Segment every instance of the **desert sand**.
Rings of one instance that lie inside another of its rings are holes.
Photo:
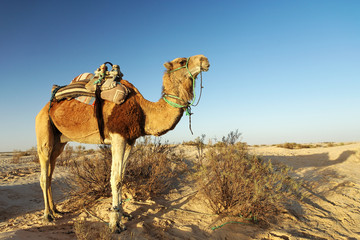
[[[116,239],[293,239],[360,239],[360,143],[351,143],[339,146],[302,149],[288,149],[271,146],[250,147],[251,152],[275,163],[283,163],[293,167],[292,177],[302,180],[306,188],[303,189],[304,198],[300,201],[293,201],[288,203],[287,210],[280,215],[277,222],[266,228],[239,219],[227,217],[223,218],[212,214],[201,194],[197,192],[197,186],[189,186],[182,184],[163,198],[150,201],[139,202],[132,200],[125,202],[124,209],[135,217],[125,223],[127,230],[112,237]],[[65,212],[62,217],[51,223],[42,223],[43,205],[43,199],[41,189],[38,181],[40,172],[39,165],[29,160],[30,156],[21,158],[18,164],[12,163],[12,153],[0,153],[0,239],[76,239],[74,228],[75,223],[83,220],[106,226],[103,222],[89,213],[107,221],[108,210],[111,205],[111,199],[100,199],[91,209],[74,211],[68,207],[72,199],[68,197],[64,180],[67,176],[66,168],[59,166],[55,169],[53,187],[54,197],[58,205],[59,210]],[[244,223],[231,223],[215,230],[211,228],[219,226],[230,221],[239,221]],[[190,160],[194,158],[194,149],[189,148],[188,155]]]

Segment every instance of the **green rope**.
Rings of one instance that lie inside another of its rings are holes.
[[[95,85],[101,83],[101,81],[102,81],[104,77],[104,73],[103,73],[99,75],[99,79],[96,81],[95,81],[93,85]]]
[[[176,96],[170,95],[164,95],[163,97],[164,101],[170,105],[171,106],[177,108],[186,108],[185,113],[186,111],[186,116],[190,116],[191,114],[191,106],[190,104],[184,105],[179,104],[171,101],[165,98],[167,97],[171,97],[177,99],[182,100],[182,99]]]
[[[194,96],[191,102],[192,103],[187,103],[186,105],[182,105],[171,101],[166,98],[167,97],[169,97],[177,99],[182,101],[184,102],[186,101],[177,96],[165,94],[163,97],[164,101],[170,105],[171,106],[177,108],[186,108],[186,110],[185,111],[187,116],[189,116],[193,113],[191,113],[191,108],[189,107],[193,106],[196,98],[195,87],[195,79],[190,71],[188,67],[188,63],[190,58],[191,57],[187,58],[186,65],[175,69],[167,72],[170,73],[174,72],[183,68],[186,68],[189,74],[193,81],[193,94]]]

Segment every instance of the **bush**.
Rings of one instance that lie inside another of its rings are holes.
[[[135,146],[129,160],[125,173],[123,184],[126,188],[136,199],[141,200],[147,199],[154,197],[167,191],[176,178],[185,168],[185,164],[171,151],[173,149],[167,144],[161,144],[159,139],[152,140],[147,136]],[[110,183],[112,154],[111,153],[111,147],[107,145],[101,145],[99,151],[101,156],[95,156],[92,160],[85,156],[85,159],[71,162],[69,166],[73,176],[74,189],[73,196],[81,195],[86,196],[86,203],[96,200],[101,197],[107,197],[111,196],[111,187]]]
[[[128,191],[138,200],[145,200],[157,196],[166,192],[171,186],[179,175],[183,172],[186,167],[184,162],[173,153],[173,148],[167,143],[161,144],[160,139],[155,137],[152,142],[150,137],[145,137],[134,147],[134,151],[130,159],[125,173],[124,184]]]
[[[275,145],[275,146],[283,148],[292,149],[299,149],[308,148],[312,148],[316,147],[315,145],[307,144],[290,143],[285,143],[283,144],[279,144]]]
[[[24,153],[19,150],[14,150],[13,153],[12,159],[11,163],[15,164],[19,164],[20,162],[20,158],[24,156],[25,156]]]
[[[231,131],[225,138],[225,135],[222,139],[222,142],[226,145],[234,145],[239,139],[241,135],[242,134],[238,132],[238,129],[234,131]]]
[[[257,157],[248,154],[247,145],[243,144],[231,145],[224,147],[216,147],[209,149],[206,155],[207,164],[203,165],[200,172],[199,182],[208,201],[215,214],[226,214],[234,216],[241,216],[246,218],[250,218],[254,221],[259,220],[266,223],[270,216],[276,215],[280,209],[280,203],[296,192],[299,186],[288,174],[290,169],[284,166],[278,166],[274,167],[270,161],[263,161]]]
[[[73,187],[72,196],[83,196],[83,203],[88,203],[101,197],[107,197],[111,196],[110,173],[111,175],[111,152],[109,146],[103,145],[99,150],[101,154],[90,159],[91,158],[86,157],[80,160],[68,162],[68,165],[72,176],[71,177],[70,183]],[[72,153],[72,148],[69,148],[69,154]]]
[[[70,161],[71,159],[74,154],[74,150],[72,146],[68,145],[67,144],[63,151],[60,155],[57,160],[57,164],[61,166],[66,166],[70,164]]]

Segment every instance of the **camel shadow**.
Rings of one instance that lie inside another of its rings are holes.
[[[282,163],[287,165],[291,167],[295,171],[301,168],[303,168],[318,167],[323,168],[342,163],[346,161],[352,155],[356,153],[355,151],[348,150],[343,152],[342,152],[338,158],[334,160],[330,160],[329,154],[325,153],[307,155],[287,156],[266,155],[262,156],[265,160],[270,160],[275,163]]]
[[[214,227],[222,224],[223,222],[224,216],[216,215],[210,213],[193,210],[190,203],[196,196],[196,192],[185,195],[183,195],[171,201],[161,198],[154,199],[154,203],[150,205],[144,204],[139,202],[134,204],[140,207],[131,213],[135,218],[124,224],[127,226],[128,230],[120,234],[120,239],[132,236],[140,236],[147,236],[147,239],[178,239],[180,235],[182,239],[233,239],[234,236],[245,236],[244,233],[249,232],[262,231],[261,227],[256,224],[244,221],[244,225],[242,224],[227,225],[221,228],[214,230],[210,230]],[[230,237],[226,237],[228,233]],[[237,221],[243,221],[238,219]],[[229,234],[229,229],[231,229]]]
[[[35,212],[43,209],[44,205],[43,200],[43,194],[39,182],[32,182],[34,183],[29,183],[13,185],[4,185],[0,186],[0,222],[23,215],[27,213]],[[63,187],[64,183],[64,179],[58,178],[59,179],[54,179],[53,186],[56,189],[54,195],[56,203],[67,195]]]

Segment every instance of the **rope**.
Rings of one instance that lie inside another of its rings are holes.
[[[176,69],[167,72],[170,73],[174,72],[183,68],[187,68],[186,69],[188,72],[193,81],[193,92],[194,96],[192,101],[190,102],[192,103],[187,103],[187,105],[179,105],[182,106],[177,108],[182,108],[186,107],[193,106],[194,103],[196,98],[195,87],[195,79],[190,71],[188,67],[188,64],[190,57],[188,57],[185,66],[180,67]],[[163,97],[164,101],[166,98],[164,97],[170,97],[178,99],[183,101],[184,103],[185,101],[179,97],[173,95],[169,95],[165,94]],[[169,100],[165,101],[169,103],[170,102],[175,105],[177,103],[172,102]]]
[[[191,111],[191,107],[189,106],[186,111],[187,111],[187,115],[189,116],[189,129],[192,135],[193,135],[193,133],[191,125],[191,115],[192,115]]]
[[[189,74],[193,81],[193,94],[194,96],[191,102],[192,103],[187,103],[186,105],[182,105],[171,101],[166,98],[167,97],[174,98],[182,101],[185,102],[184,100],[177,96],[165,94],[163,96],[163,100],[171,106],[177,108],[184,108],[186,113],[186,116],[189,116],[189,129],[192,135],[193,135],[193,132],[191,126],[191,117],[192,113],[191,110],[191,106],[197,106],[199,103],[201,98],[203,86],[202,83],[202,71],[200,71],[201,81],[199,98],[196,104],[194,104],[196,98],[195,85],[195,79],[191,73],[188,67],[188,63],[190,58],[191,57],[187,58],[186,65],[175,69],[167,72],[170,73],[174,72],[183,68],[186,68]]]
[[[199,97],[197,102],[198,103],[191,105],[195,107],[199,104],[202,94],[202,89],[204,88],[202,84],[202,72],[200,72],[200,90]],[[195,95],[195,90],[194,93]]]

